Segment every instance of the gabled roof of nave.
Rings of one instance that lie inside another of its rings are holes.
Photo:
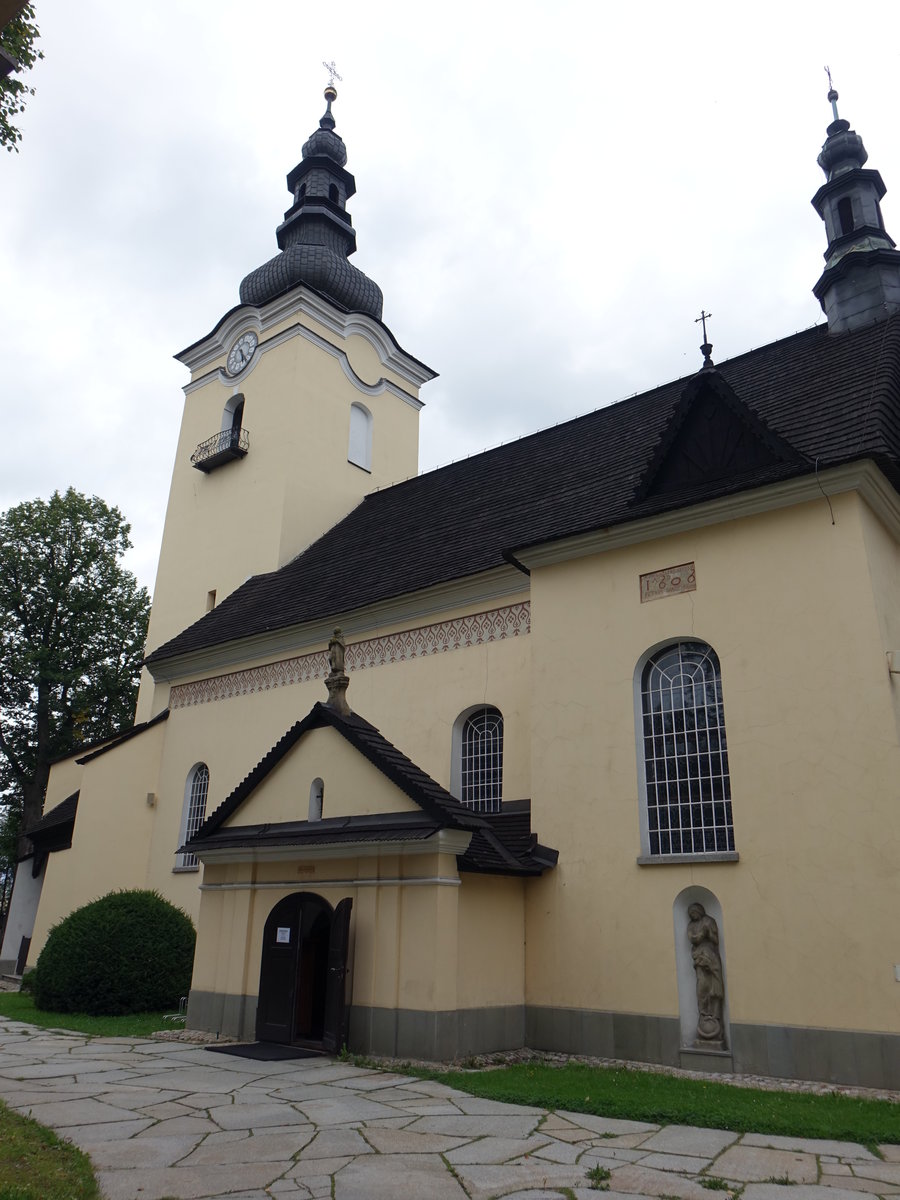
[[[669,511],[864,458],[876,460],[895,486],[900,486],[900,315],[849,333],[831,336],[824,324],[731,359],[711,371],[683,378],[557,426],[373,493],[297,558],[276,571],[251,578],[211,612],[149,656],[150,663],[313,620],[330,619],[366,605],[503,566],[504,552]],[[734,411],[747,410],[747,427],[773,447],[769,460],[676,490],[647,491],[645,477],[672,434],[670,425],[683,417],[685,392],[702,384],[706,374],[735,396]]]

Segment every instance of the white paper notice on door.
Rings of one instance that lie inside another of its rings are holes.
[[[291,932],[290,927],[277,927],[276,938],[276,943],[290,943],[290,934]]]

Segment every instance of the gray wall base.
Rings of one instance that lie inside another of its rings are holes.
[[[715,1073],[734,1073],[733,1055],[728,1051],[716,1051],[693,1048],[682,1048],[679,1052],[680,1067],[687,1070]]]
[[[475,1055],[523,1048],[687,1067],[695,1070],[722,1071],[900,1090],[900,1035],[894,1034],[731,1023],[731,1052],[713,1053],[681,1047],[679,1018],[562,1008],[510,1006],[438,1012],[353,1006],[350,1012],[349,1050],[388,1057],[452,1061]],[[186,1026],[248,1041],[255,1039],[256,997],[190,991]]]
[[[525,1019],[523,1006],[488,1007],[455,1011],[425,1012],[413,1010],[396,1010],[359,1006],[352,1006],[350,1014],[349,1048],[354,1052],[401,1058],[421,1058],[433,1061],[455,1061],[473,1055],[521,1048],[524,1044]]]
[[[203,992],[192,989],[189,995],[185,1025],[187,1029],[201,1030],[241,1041],[254,1041],[257,996],[232,995]]]
[[[900,1035],[798,1027],[730,1023],[732,1069],[739,1074],[753,1074],[790,1079],[819,1080],[832,1083],[895,1090],[900,1089]],[[688,1067],[681,1059],[679,1020],[675,1018],[558,1008],[526,1007],[526,1044],[529,1048]],[[692,1064],[691,1069],[725,1071],[717,1053],[708,1065]]]

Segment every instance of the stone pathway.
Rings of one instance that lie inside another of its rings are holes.
[[[884,1197],[900,1195],[900,1145],[882,1146],[883,1159],[858,1144],[638,1123],[510,1105],[475,1098],[439,1084],[320,1058],[267,1063],[218,1054],[182,1043],[135,1039],[103,1039],[43,1030],[0,1018],[0,1099],[51,1127],[90,1153],[107,1200],[209,1200],[226,1196],[232,1200],[468,1200],[595,1200],[587,1172],[599,1167],[607,1199],[713,1200],[702,1180],[722,1179],[745,1200],[866,1200],[860,1193]]]

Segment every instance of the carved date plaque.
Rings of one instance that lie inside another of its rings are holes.
[[[640,575],[640,598],[642,603],[672,595],[696,590],[696,575],[694,561]]]

